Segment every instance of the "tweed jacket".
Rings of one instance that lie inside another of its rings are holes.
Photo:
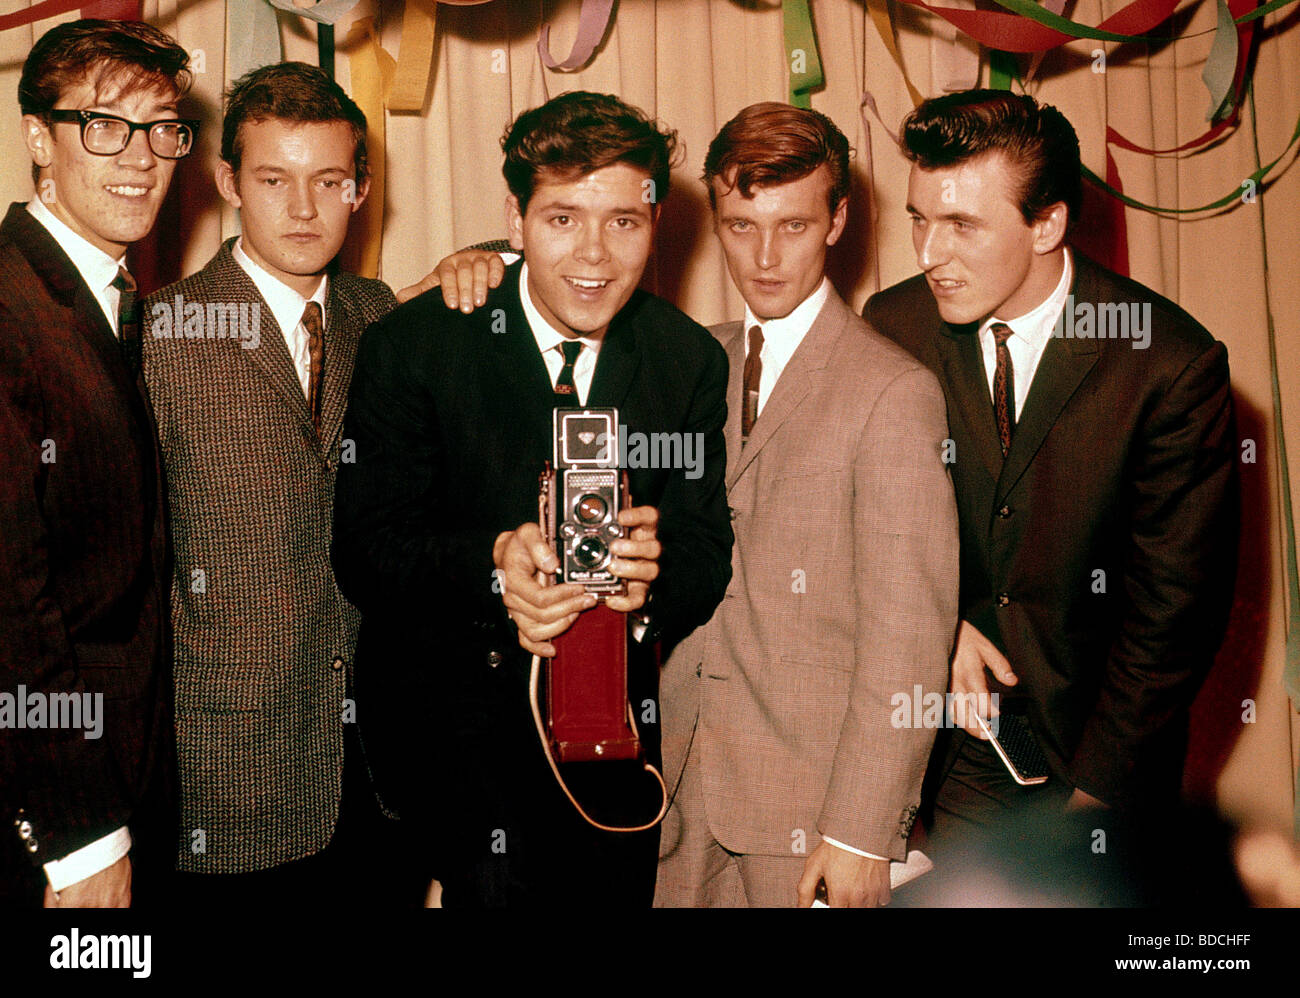
[[[149,297],[144,304],[145,374],[157,416],[175,556],[173,591],[177,733],[181,781],[180,869],[195,872],[236,873],[262,869],[312,854],[327,845],[333,833],[341,790],[345,702],[359,616],[337,588],[329,560],[335,473],[352,452],[342,439],[342,423],[359,334],[396,304],[387,285],[342,272],[330,275],[326,311],[321,432],[317,434],[283,334],[252,281],[232,257],[232,238],[200,272]]]

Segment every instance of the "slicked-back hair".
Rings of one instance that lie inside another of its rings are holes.
[[[825,165],[829,171],[831,181],[827,204],[832,216],[841,200],[848,196],[850,184],[849,162],[850,148],[848,140],[829,118],[818,112],[775,102],[761,102],[747,107],[725,124],[711,143],[706,156],[702,178],[707,188],[711,208],[716,209],[716,195],[713,182],[717,178],[727,190],[738,189],[744,198],[753,197],[753,188],[779,185],[799,180]]]
[[[1059,201],[1067,206],[1071,226],[1078,220],[1082,195],[1082,173],[1079,143],[1074,128],[1060,111],[1049,105],[1039,104],[1033,97],[997,90],[970,90],[932,98],[922,103],[903,120],[900,141],[905,157],[925,169],[946,168],[991,153],[1002,153],[1015,169],[1018,205],[1026,224],[1031,224]]]
[[[508,126],[501,140],[504,157],[503,172],[509,191],[517,199],[521,213],[525,212],[539,178],[566,182],[620,162],[645,169],[653,185],[653,203],[661,203],[668,195],[671,168],[675,165],[680,151],[676,132],[660,125],[638,108],[627,104],[613,95],[576,91],[560,95],[540,106],[523,112]]]
[[[24,63],[17,91],[21,114],[42,117],[54,108],[68,89],[87,82],[95,93],[95,103],[106,103],[122,92],[140,89],[171,89],[177,99],[185,94],[192,83],[188,53],[167,34],[144,22],[89,19],[61,23],[44,34],[33,46]]]
[[[363,112],[341,87],[320,68],[301,62],[284,62],[261,67],[248,73],[232,84],[226,94],[222,134],[221,157],[235,173],[239,172],[242,156],[242,125],[273,119],[296,123],[327,123],[339,121],[349,125],[354,141],[354,171],[357,184],[361,184],[369,175],[366,135],[367,123]]]

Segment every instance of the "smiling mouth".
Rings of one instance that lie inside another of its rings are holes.
[[[570,277],[564,277],[564,279],[570,286],[579,291],[590,292],[601,290],[611,283],[610,279],[599,280]]]
[[[104,189],[112,194],[125,197],[140,198],[146,196],[152,188],[146,186],[126,185],[106,185]]]
[[[941,279],[932,277],[928,279],[932,289],[941,292],[953,292],[965,286],[965,282],[952,279]]]

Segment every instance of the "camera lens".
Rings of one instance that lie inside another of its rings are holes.
[[[573,546],[573,559],[582,568],[588,570],[594,570],[602,567],[609,559],[609,550],[604,541],[598,536],[590,535],[584,537]]]
[[[608,505],[605,499],[598,495],[588,493],[579,498],[575,507],[575,515],[582,523],[593,524],[602,522],[608,516]]]

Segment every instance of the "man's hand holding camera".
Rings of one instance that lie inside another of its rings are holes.
[[[502,596],[508,613],[518,628],[520,646],[529,652],[549,659],[557,653],[549,640],[569,629],[582,611],[595,606],[599,599],[578,583],[556,584],[553,579],[560,566],[552,545],[537,523],[525,523],[515,530],[500,534],[494,543],[493,561],[502,574]],[[657,538],[658,510],[653,506],[640,506],[619,511],[617,520],[628,532],[628,536],[612,541],[610,571],[628,582],[626,595],[612,595],[605,598],[609,608],[619,612],[634,612],[645,606],[650,584],[658,576],[661,545]]]

